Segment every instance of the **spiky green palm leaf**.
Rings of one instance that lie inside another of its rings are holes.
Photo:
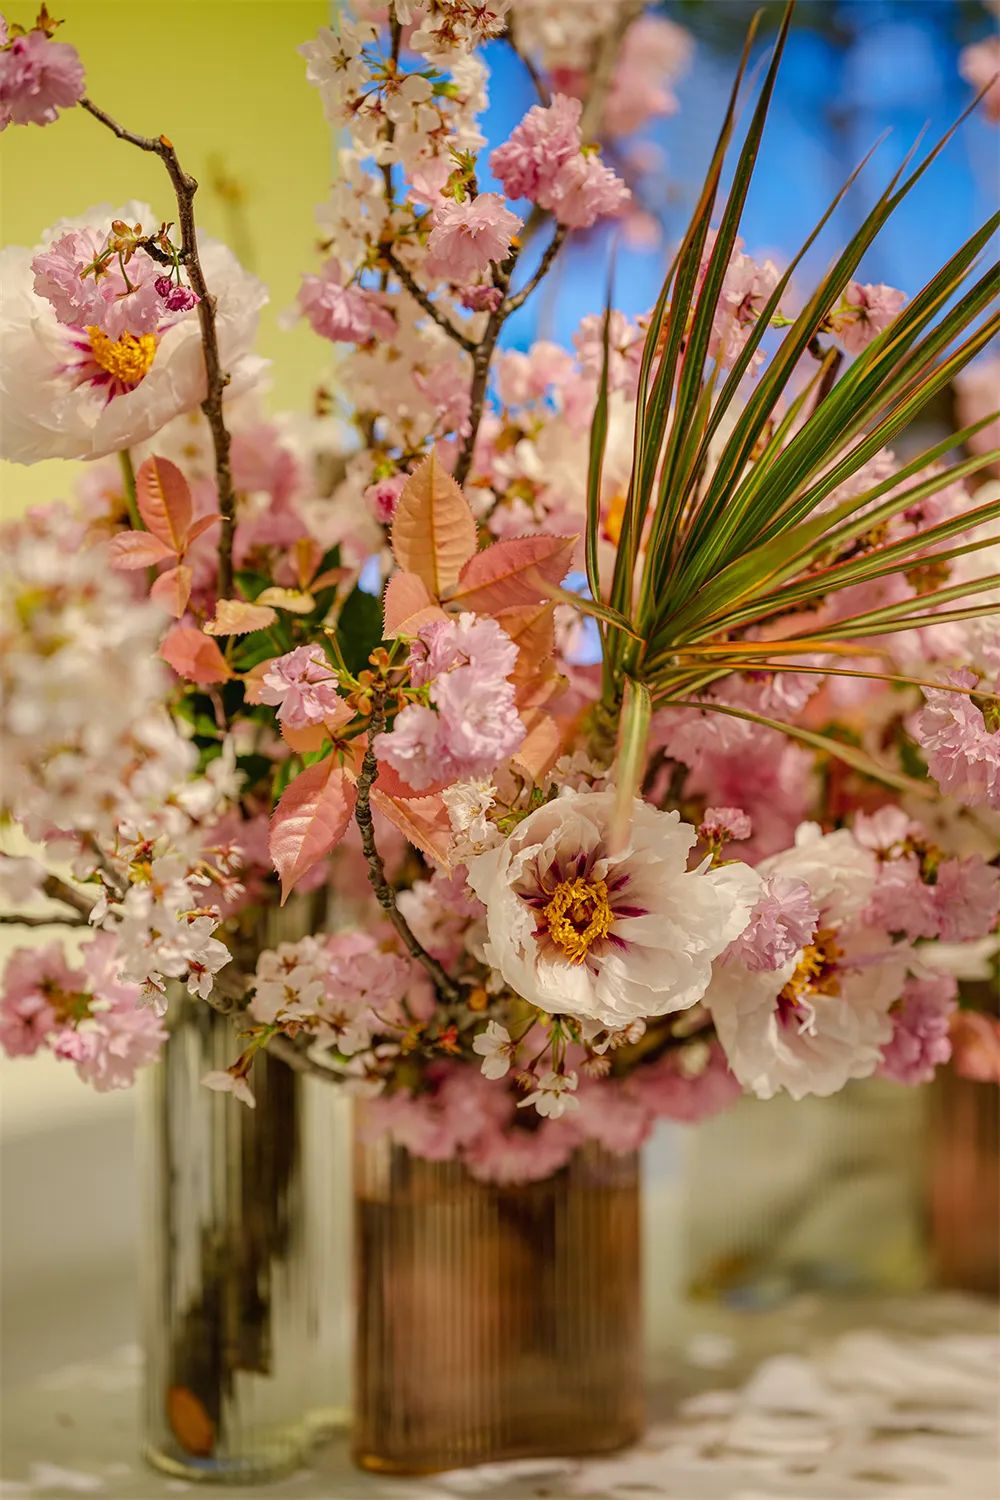
[[[605,606],[603,723],[618,713],[622,806],[641,777],[644,739],[652,706],[699,702],[695,695],[745,662],[759,665],[790,650],[841,659],[830,671],[903,681],[899,671],[879,673],[842,664],[846,641],[858,658],[873,656],[875,638],[945,620],[973,618],[996,608],[972,597],[1000,583],[995,574],[842,617],[776,641],[741,642],[740,631],[761,631],[791,611],[814,611],[838,590],[955,559],[1000,539],[1000,532],[944,550],[946,541],[1000,517],[1000,500],[889,543],[879,540],[880,527],[935,492],[998,461],[999,449],[938,470],[927,470],[987,425],[989,417],[926,449],[884,481],[857,484],[865,465],[906,427],[1000,329],[998,267],[981,272],[978,263],[1000,222],[996,214],[966,241],[897,316],[842,372],[838,355],[818,342],[863,256],[885,223],[951,139],[966,113],[911,170],[915,147],[794,319],[780,317],[780,305],[793,273],[872,154],[849,178],[783,274],[725,378],[707,354],[794,7],[789,1],[736,162],[731,187],[720,204],[720,186],[756,24],[751,26],[700,200],[651,314],[639,372],[632,466],[613,575],[603,594],[597,572],[601,477],[608,418],[608,364],[606,347],[591,438],[586,548],[591,593]],[[898,787],[913,782],[832,737],[714,705],[784,731]],[[773,325],[784,326],[779,344],[745,402],[743,385],[765,333]],[[805,357],[818,360],[814,377],[798,392],[792,385]],[[837,492],[853,483],[858,492],[838,503]],[[719,222],[709,253],[710,227]]]

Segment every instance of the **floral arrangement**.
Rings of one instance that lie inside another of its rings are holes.
[[[738,135],[750,34],[695,213],[674,247],[656,306],[634,321],[608,301],[583,319],[572,345],[505,346],[506,321],[536,293],[571,236],[656,233],[635,132],[670,110],[691,41],[664,17],[602,0],[362,0],[301,52],[340,142],[337,179],[320,215],[323,261],[301,281],[298,314],[338,349],[335,389],[310,415],[264,416],[253,329],[266,293],[226,248],[197,234],[194,183],[168,136],[136,136],[86,96],[83,64],[43,9],[32,28],[5,27],[0,45],[0,125],[50,125],[71,106],[165,166],[163,204],[99,208],[55,226],[37,249],[4,251],[3,455],[26,464],[54,455],[91,460],[76,504],[43,506],[4,529],[4,812],[38,848],[1,866],[12,921],[81,928],[77,958],[57,944],[16,950],[4,975],[0,1042],[14,1056],[49,1048],[99,1089],[124,1086],[160,1049],[171,984],[233,1017],[233,1066],[204,1080],[253,1106],[253,1058],[263,1047],[370,1100],[370,1124],[426,1158],[459,1158],[482,1180],[519,1182],[555,1171],[583,1139],[631,1151],[659,1117],[693,1121],[752,1093],[828,1094],[871,1074],[920,1084],[960,1046],[968,1072],[997,1075],[998,1023],[959,1004],[957,974],[983,964],[1000,905],[999,488],[969,488],[1000,459],[989,377],[975,360],[996,330],[995,276],[978,265],[994,220],[912,293],[858,280],[864,252],[954,132],[896,173],[808,296],[796,280],[800,262],[856,175],[788,266],[752,259],[738,232],[792,11],[790,6]],[[478,125],[488,83],[482,45],[503,40],[521,59],[539,98],[506,140],[489,149]],[[338,926],[260,950],[261,909],[331,890]],[[901,457],[891,445],[951,382],[968,395],[965,426]]]

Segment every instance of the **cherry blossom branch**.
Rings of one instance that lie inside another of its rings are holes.
[[[269,1039],[266,1045],[266,1050],[269,1055],[277,1058],[294,1071],[304,1074],[322,1078],[325,1083],[335,1083],[339,1081],[336,1073],[326,1066],[314,1060],[289,1037],[278,1034]]]
[[[473,369],[467,430],[457,459],[453,477],[460,486],[464,484],[471,468],[475,445],[483,413],[491,361],[506,315],[506,298],[510,280],[520,252],[519,245],[501,266],[494,270],[494,283],[503,295],[500,306],[490,314],[483,336],[472,356]]]
[[[396,894],[385,874],[384,863],[376,845],[370,792],[378,774],[378,762],[374,748],[375,740],[385,727],[385,692],[377,688],[373,692],[367,747],[358,778],[355,817],[360,832],[362,848],[367,864],[370,884],[378,902],[412,958],[423,966],[441,995],[451,1003],[457,1003],[461,997],[459,988],[436,959],[424,949],[396,904]]]
[[[474,354],[477,348],[475,341],[463,334],[428,296],[405,266],[387,245],[380,250],[381,255],[416,302],[447,335],[470,355]]]
[[[86,918],[78,914],[58,913],[43,915],[32,915],[16,913],[0,913],[0,925],[6,925],[29,928],[39,928],[55,926],[87,926]]]
[[[568,226],[560,224],[555,231],[539,262],[537,269],[525,285],[514,295],[506,300],[502,310],[505,318],[520,308],[533,292],[548,272],[569,232]]]
[[[67,882],[54,875],[48,875],[42,883],[42,891],[44,895],[69,907],[82,917],[89,918],[94,904]]]
[[[51,926],[87,926],[92,909],[92,903],[69,883],[54,875],[47,875],[41,885],[41,894],[70,908],[69,912],[42,914],[0,913],[0,924],[33,928]]]
[[[145,137],[127,130],[88,98],[83,96],[79,104],[118,138],[141,150],[158,156],[163,162],[174,190],[184,261],[192,288],[199,299],[197,308],[206,373],[206,397],[201,405],[212,434],[219,505],[222,520],[219,543],[218,594],[226,598],[232,591],[232,554],[235,525],[235,495],[230,466],[230,436],[223,417],[223,393],[230,377],[222,368],[216,322],[217,299],[209,292],[199,257],[193,203],[198,181],[183,170],[172,142],[167,136]]]

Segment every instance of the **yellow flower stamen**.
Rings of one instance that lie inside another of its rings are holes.
[[[602,880],[589,880],[578,878],[560,881],[541,914],[541,921],[554,944],[574,963],[582,963],[595,942],[607,936],[615,917],[608,900],[607,884]]]
[[[795,970],[781,992],[779,999],[790,1005],[798,1005],[803,998],[816,995],[836,995],[840,993],[840,981],[836,962],[843,954],[843,950],[837,943],[832,929],[821,929],[815,933],[814,942],[804,949]]]
[[[99,366],[122,384],[132,386],[138,385],[148,372],[153,362],[157,346],[156,335],[149,333],[137,336],[125,331],[118,340],[113,340],[98,327],[89,325],[86,331],[90,340],[93,358]]]

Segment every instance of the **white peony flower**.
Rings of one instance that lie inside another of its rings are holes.
[[[177,415],[197,407],[205,397],[205,376],[199,324],[195,309],[166,320],[156,331],[144,334],[141,361],[129,369],[128,388],[108,399],[109,386],[97,383],[121,357],[99,330],[76,329],[58,321],[52,304],[34,290],[32,260],[40,249],[75,228],[107,229],[116,217],[152,228],[159,222],[148,205],[131,202],[119,210],[102,205],[76,219],[62,221],[47,233],[45,244],[31,249],[13,246],[0,252],[0,456],[26,465],[51,457],[94,459],[146,440]],[[222,365],[231,378],[227,393],[234,394],[256,381],[267,363],[250,352],[266,290],[221,243],[206,238],[198,249],[208,287],[217,300],[216,320]]]
[[[800,827],[795,847],[761,862],[761,875],[777,874],[806,882],[820,917],[812,940],[776,971],[751,971],[736,957],[719,964],[705,998],[731,1069],[740,1082],[763,1099],[784,1089],[796,1100],[810,1094],[831,1095],[849,1080],[873,1074],[893,1029],[888,1010],[903,990],[909,950],[890,941],[884,933],[861,925],[877,874],[875,857],[845,829],[824,836],[816,824]]]
[[[686,861],[698,835],[673,812],[666,813],[636,799],[627,843],[615,854],[607,846],[615,793],[573,792],[555,799],[523,820],[503,845],[468,860],[469,883],[487,908],[488,941],[485,958],[518,994],[541,1009],[619,1028],[634,1020],[684,1009],[700,1000],[711,980],[712,962],[744,928],[761,886],[757,874],[741,863],[689,872]]]

